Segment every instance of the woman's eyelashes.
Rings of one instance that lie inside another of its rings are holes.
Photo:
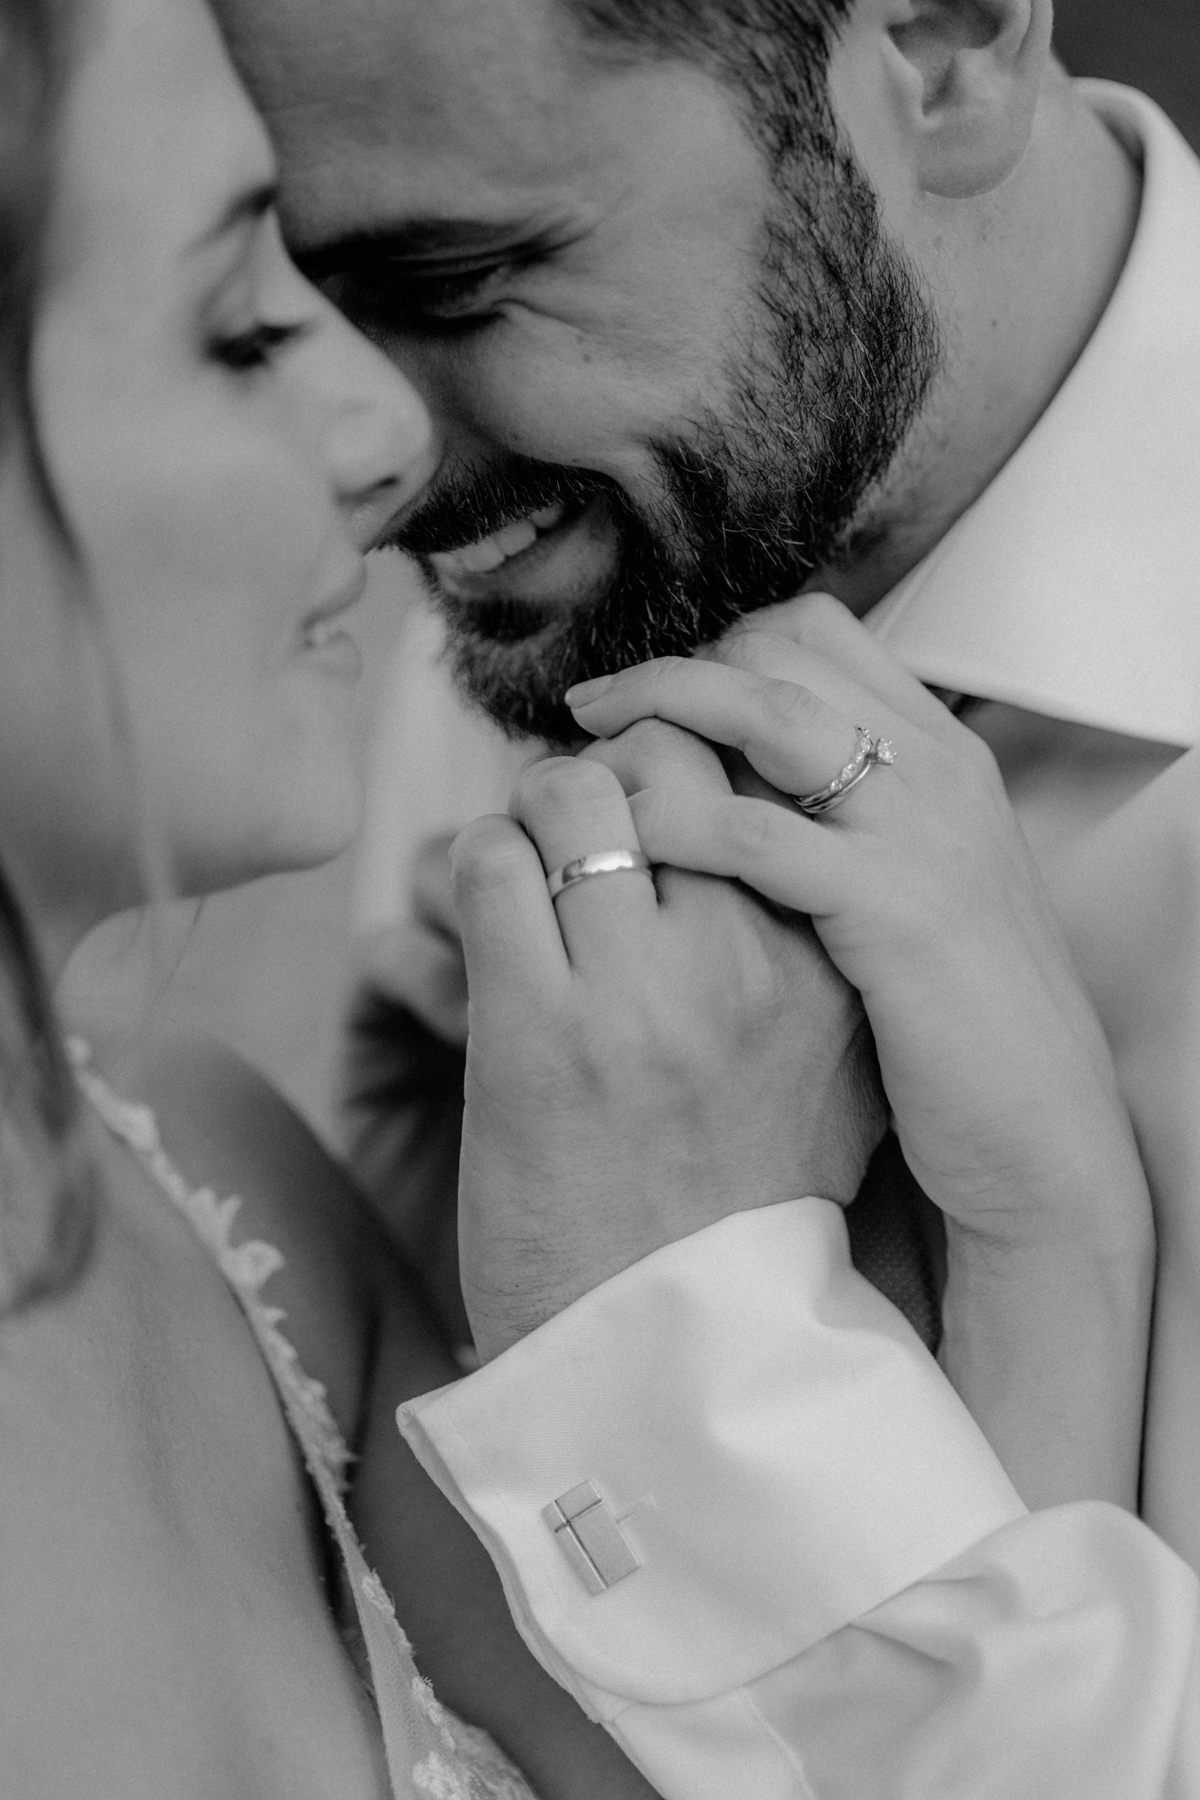
[[[217,333],[210,339],[209,350],[214,360],[239,373],[267,367],[283,349],[299,340],[311,328],[308,321],[279,322],[259,321],[247,329],[232,333]]]

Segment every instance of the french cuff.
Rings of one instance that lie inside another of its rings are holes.
[[[941,1371],[896,1309],[852,1269],[842,1211],[828,1201],[810,1198],[736,1215],[657,1252],[607,1281],[476,1373],[399,1408],[397,1423],[421,1463],[490,1548],[522,1634],[552,1673],[603,1713],[627,1703],[686,1704],[731,1690],[777,1667],[940,1567],[1026,1511],[995,1457]]]

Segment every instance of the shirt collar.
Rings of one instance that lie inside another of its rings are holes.
[[[1026,439],[975,503],[870,616],[872,625],[896,655],[926,682],[1103,729],[1183,747],[1200,743],[1200,162],[1162,112],[1141,94],[1106,83],[1079,83],[1090,105],[1144,167],[1143,201],[1127,263],[1100,323],[1061,389]]]

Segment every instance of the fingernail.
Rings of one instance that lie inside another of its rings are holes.
[[[610,689],[615,678],[611,675],[606,675],[579,683],[568,689],[564,697],[569,708],[576,710],[593,702]]]

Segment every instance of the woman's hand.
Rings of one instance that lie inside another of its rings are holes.
[[[987,748],[903,670],[837,602],[815,595],[763,614],[703,659],[654,662],[573,690],[569,698],[582,728],[608,738],[654,716],[742,754],[754,775],[738,794],[676,782],[645,787],[629,802],[640,842],[652,861],[740,879],[774,901],[809,915],[832,960],[863,997],[901,1144],[912,1172],[949,1219],[950,1268],[944,1358],[962,1393],[982,1419],[1026,1495],[1046,1496],[1046,1444],[1058,1430],[1069,1471],[1052,1452],[1048,1498],[1073,1485],[1133,1501],[1153,1247],[1147,1190],[1101,1029],[1073,969],[1057,922]],[[895,764],[874,768],[833,811],[811,820],[784,798],[821,790],[854,755],[858,726],[893,745]],[[1035,1397],[1011,1378],[1015,1336],[1028,1332],[1019,1353],[1026,1370],[1040,1342],[1048,1388],[1064,1398],[1030,1462],[1022,1406]],[[1090,1404],[1061,1379],[1055,1354],[1089,1358],[1093,1385],[1112,1375],[1103,1403],[1115,1421],[1095,1459],[1078,1455]]]
[[[847,1202],[854,1196],[885,1121],[859,999],[832,967],[804,920],[780,918],[734,884],[676,871],[610,874],[583,881],[551,903],[545,877],[577,857],[614,849],[637,850],[638,838],[622,784],[600,761],[557,758],[533,766],[519,785],[511,818],[483,818],[460,835],[453,852],[454,886],[471,996],[460,1192],[460,1240],[464,1296],[480,1356],[492,1357],[608,1277],[650,1253],[733,1212],[813,1194]],[[683,734],[653,727],[623,751],[640,781],[655,779],[715,798],[730,796],[716,755]]]

